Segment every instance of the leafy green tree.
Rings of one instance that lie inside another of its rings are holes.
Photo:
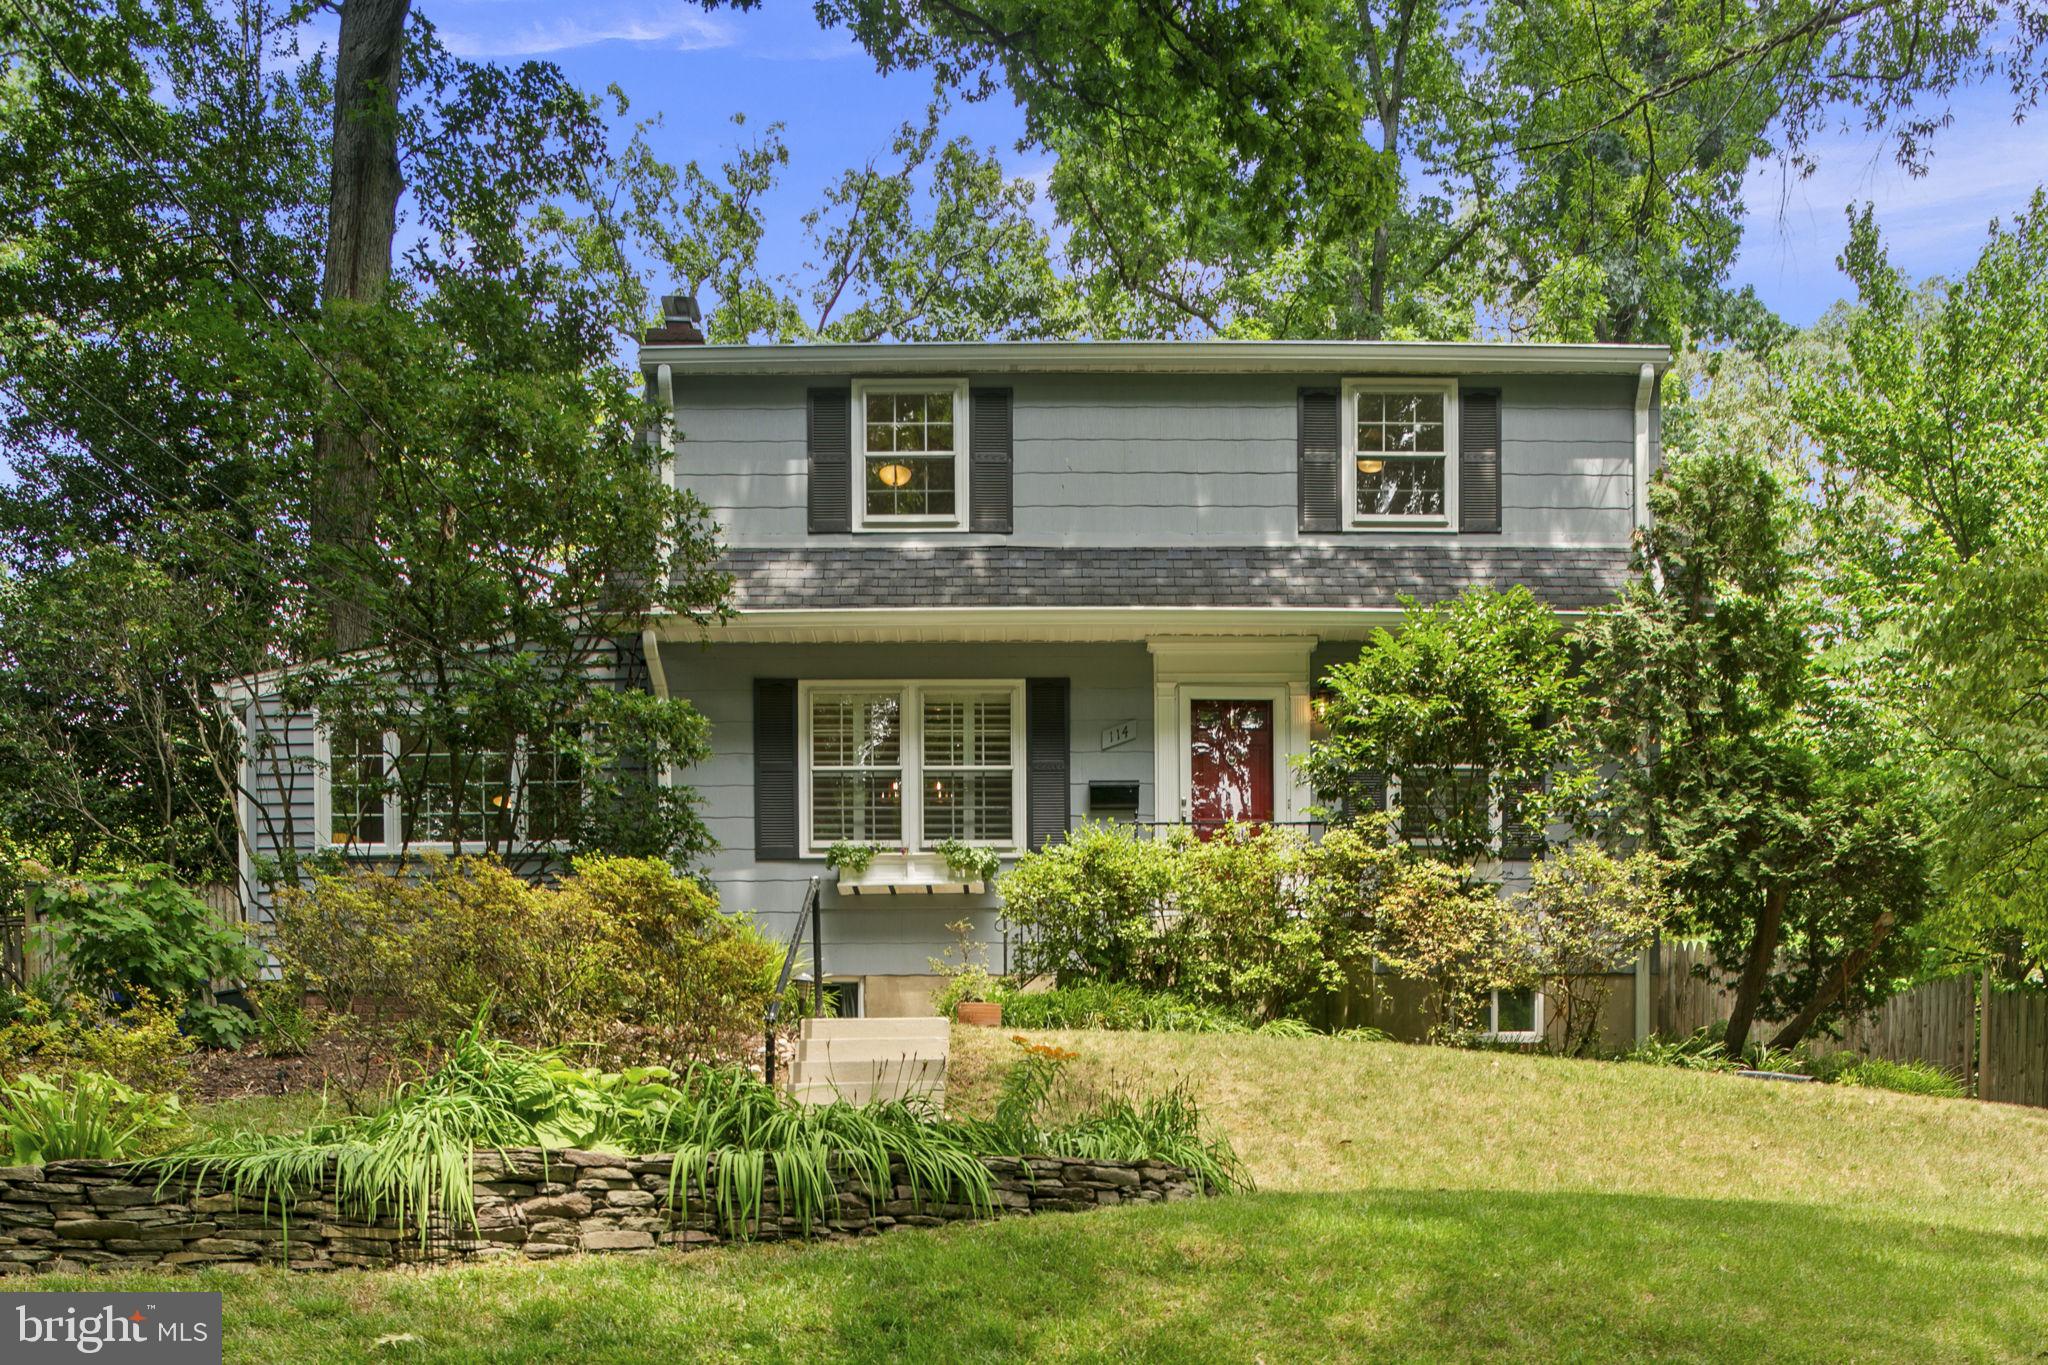
[[[1378,808],[1386,779],[1395,780],[1419,845],[1448,861],[1469,863],[1494,849],[1493,806],[1519,822],[1537,823],[1582,783],[1562,771],[1571,749],[1569,722],[1579,706],[1579,690],[1556,616],[1523,587],[1500,591],[1477,587],[1450,601],[1427,605],[1407,600],[1399,630],[1377,629],[1355,660],[1329,669],[1318,705],[1323,732],[1301,764],[1321,802],[1335,810],[1356,812]]]
[[[284,40],[283,22],[256,3],[232,10],[126,1],[66,7],[11,6],[0,19],[0,445],[13,475],[0,492],[0,812],[13,847],[75,870],[121,861],[165,862],[190,879],[219,877],[234,866],[232,733],[209,691],[217,679],[281,663],[274,624],[306,613],[290,455],[310,423],[315,372],[289,333],[313,308],[324,185],[319,69],[264,61]]]
[[[633,263],[661,197],[640,143],[613,134],[614,108],[538,62],[511,70],[452,59],[418,23],[408,37],[395,133],[407,156],[411,234],[384,288],[320,298],[331,96],[321,65],[291,59],[291,15],[109,0],[58,22],[33,6],[0,17],[8,242],[0,253],[6,453],[19,481],[7,489],[0,734],[11,842],[89,866],[112,858],[163,858],[193,878],[233,868],[234,730],[212,691],[219,682],[271,667],[342,736],[398,729],[410,761],[348,774],[357,799],[413,782],[471,816],[462,842],[505,851],[544,800],[547,843],[695,857],[707,844],[686,789],[662,786],[661,773],[702,753],[704,722],[686,703],[648,696],[635,676],[639,630],[658,613],[705,620],[723,593],[704,509],[662,485],[642,439],[655,413],[615,362],[618,339],[645,318],[648,289]],[[330,480],[318,433],[374,434],[371,480]],[[481,768],[520,748],[537,792]],[[361,627],[375,651],[334,654]]]
[[[1697,0],[1636,0],[1618,7],[1441,4],[1406,0],[1324,7],[1291,0],[1107,6],[1064,0],[953,0],[938,6],[888,0],[819,0],[822,21],[845,26],[885,70],[923,68],[972,99],[1006,90],[1024,108],[1027,141],[1056,156],[1050,189],[1095,318],[1127,333],[1292,336],[1467,335],[1488,311],[1520,330],[1573,338],[1672,340],[1716,330],[1749,305],[1721,284],[1740,237],[1744,173],[1774,150],[1802,151],[1844,111],[1894,132],[1901,159],[1919,166],[1941,118],[1922,109],[1970,81],[2004,79],[2023,109],[2040,89],[2043,23],[2033,0],[2001,6],[1895,0],[1874,4],[1728,5]]]
[[[1604,771],[1600,830],[1610,843],[1636,843],[1673,861],[1671,884],[1685,905],[1682,927],[1704,938],[1736,991],[1727,1044],[1738,1055],[1756,1018],[1789,1020],[1774,1042],[1785,1047],[1812,1027],[1881,999],[1895,975],[1903,940],[1894,932],[1924,914],[1928,891],[1916,782],[1881,744],[1881,730],[1832,688],[1815,627],[1821,608],[1799,571],[1798,509],[1765,463],[1752,454],[1694,455],[1669,465],[1652,490],[1653,526],[1645,533],[1639,572],[1616,605],[1592,613],[1582,627],[1590,761]]]

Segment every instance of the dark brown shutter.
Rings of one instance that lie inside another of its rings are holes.
[[[1067,831],[1070,824],[1070,681],[1064,677],[1026,680],[1026,778],[1027,848],[1038,848]]]
[[[756,858],[760,860],[793,860],[799,858],[798,689],[795,680],[756,678],[753,690],[753,721]]]
[[[808,472],[808,528],[811,533],[845,533],[851,531],[852,465],[850,427],[851,394],[848,389],[814,389],[809,391],[807,430]]]
[[[1460,396],[1460,426],[1459,531],[1466,533],[1498,533],[1501,529],[1501,439],[1500,396],[1498,391],[1466,391]]]
[[[1013,447],[1012,392],[1008,389],[977,389],[972,392],[969,420],[970,462],[970,531],[1007,534],[1013,532]]]
[[[1340,466],[1341,442],[1338,392],[1333,389],[1303,388],[1298,394],[1298,497],[1299,531],[1306,533],[1331,533],[1343,530]]]

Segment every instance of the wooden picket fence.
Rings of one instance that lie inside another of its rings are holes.
[[[1961,1077],[1981,1099],[2048,1107],[2048,993],[1989,990],[1980,974],[1929,981],[1894,997],[1871,1014],[1847,1024],[1840,1039],[1814,1039],[1811,1046],[1818,1052],[1849,1050],[1886,1060],[1927,1062]],[[1732,1011],[1732,991],[1694,974],[1693,967],[1709,960],[1703,948],[1681,944],[1665,944],[1653,985],[1653,1028],[1676,1037],[1727,1019]],[[1769,1025],[1758,1031],[1768,1039]]]
[[[0,989],[24,990],[29,981],[51,970],[57,965],[46,945],[36,936],[37,920],[19,908],[0,913]],[[207,883],[192,889],[224,924],[240,926],[245,920],[240,898],[230,883]],[[228,983],[215,982],[216,989]]]

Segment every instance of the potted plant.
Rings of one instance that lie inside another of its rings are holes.
[[[970,1026],[999,1027],[1002,1019],[1001,993],[1005,983],[988,969],[988,945],[971,940],[972,921],[963,919],[947,926],[958,941],[939,958],[928,959],[933,971],[947,980],[934,1001],[936,1013]]]

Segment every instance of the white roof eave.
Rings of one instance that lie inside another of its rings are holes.
[[[852,377],[865,374],[1044,373],[1277,374],[1342,376],[1356,374],[1638,374],[1645,364],[1661,372],[1672,360],[1668,347],[1650,345],[1471,342],[1269,341],[1073,341],[1065,342],[815,343],[772,345],[645,345],[638,355],[645,371],[665,364],[676,375]]]

